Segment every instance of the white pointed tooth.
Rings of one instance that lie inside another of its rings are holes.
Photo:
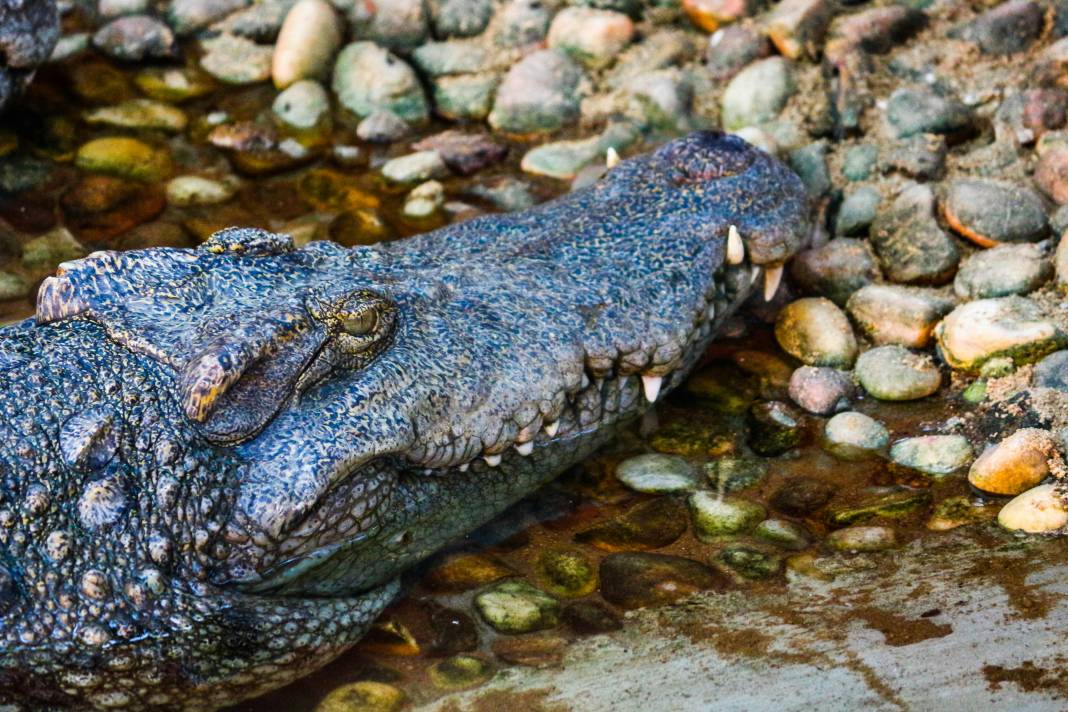
[[[643,375],[642,378],[644,394],[648,402],[652,403],[655,402],[659,394],[663,380],[663,378],[659,376]]]
[[[708,320],[711,320],[715,319],[716,313],[715,305],[710,303],[707,307],[706,315]]]
[[[783,273],[783,264],[772,266],[765,267],[764,297],[764,301],[770,301],[775,295],[779,288]]]
[[[736,226],[732,224],[729,226],[727,243],[726,260],[729,265],[737,265],[743,263],[745,256],[745,250],[743,241]]]
[[[529,456],[533,451],[534,444],[532,440],[524,443],[513,445],[518,453],[523,456]]]
[[[559,421],[555,421],[550,423],[546,423],[544,426],[544,432],[550,437],[555,437],[559,429],[560,425]]]
[[[485,455],[483,459],[485,460],[486,464],[492,467],[496,467],[501,463],[502,457],[499,453],[494,455]]]
[[[761,274],[761,269],[758,265],[753,265],[751,269],[750,278],[750,283],[753,284],[757,281],[758,278]]]
[[[463,463],[458,466],[459,471],[462,472],[467,472],[469,468],[470,463]]]
[[[615,167],[621,162],[621,158],[616,149],[610,146],[606,152],[606,167],[610,170]]]

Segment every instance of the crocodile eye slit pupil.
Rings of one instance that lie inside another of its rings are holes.
[[[373,332],[377,326],[378,322],[378,317],[376,311],[371,308],[345,318],[342,322],[342,330],[346,333],[352,336],[365,336]]]

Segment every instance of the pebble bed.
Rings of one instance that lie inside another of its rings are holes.
[[[995,538],[1064,533],[1068,519],[1060,478],[1068,442],[1068,242],[1058,239],[1068,227],[1068,1],[1018,0],[972,6],[949,0],[882,2],[687,0],[376,0],[375,4],[344,0],[64,0],[61,41],[17,105],[0,120],[0,319],[29,316],[37,285],[63,262],[102,249],[194,246],[222,227],[240,224],[291,233],[299,245],[322,238],[354,246],[403,237],[488,212],[519,210],[599,179],[608,162],[702,127],[732,131],[785,160],[804,180],[819,217],[809,247],[794,259],[776,293],[754,299],[684,388],[607,450],[424,567],[414,587],[357,649],[309,679],[240,709],[392,711],[479,684],[511,666],[557,666],[574,638],[618,629],[627,610],[666,605],[700,592],[788,586],[795,577],[817,576],[828,557],[869,557],[877,567],[881,551],[969,527]]]

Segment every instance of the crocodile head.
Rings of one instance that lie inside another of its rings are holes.
[[[617,425],[638,415],[684,377],[718,327],[765,271],[774,276],[808,233],[806,200],[799,180],[775,160],[735,138],[697,133],[615,167],[598,184],[525,213],[481,218],[398,243],[348,250],[324,242],[296,249],[288,237],[247,229],[223,230],[197,249],[101,253],[62,266],[39,290],[37,317],[0,333],[0,698],[29,706],[210,709],[274,688],[324,663],[357,640],[397,591],[396,576],[453,537],[473,529],[610,438]]]

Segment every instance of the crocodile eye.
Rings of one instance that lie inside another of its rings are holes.
[[[341,326],[342,331],[347,334],[356,337],[364,336],[374,332],[379,320],[377,312],[374,308],[368,308],[358,313],[347,316],[342,319]]]

